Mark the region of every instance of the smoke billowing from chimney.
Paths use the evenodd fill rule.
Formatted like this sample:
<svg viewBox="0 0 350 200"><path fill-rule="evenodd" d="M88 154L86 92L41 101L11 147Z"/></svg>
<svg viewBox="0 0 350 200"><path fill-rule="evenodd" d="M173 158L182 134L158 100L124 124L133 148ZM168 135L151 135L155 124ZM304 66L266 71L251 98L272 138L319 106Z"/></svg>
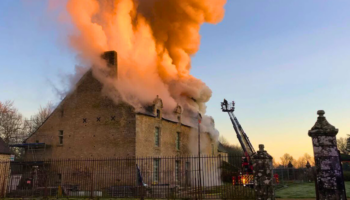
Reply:
<svg viewBox="0 0 350 200"><path fill-rule="evenodd" d="M191 56L198 52L200 41L199 29L203 23L217 23L221 21L224 15L224 6L227 0L68 0L66 7L76 31L70 38L70 44L78 53L81 59L92 67L95 77L101 81L105 87L104 91L117 102L122 100L131 104L137 109L152 102L157 95L164 101L164 113L172 113L177 104L181 105L190 117L194 117L198 111L204 114L206 110L205 103L210 99L212 92L204 82L190 75L191 63ZM118 64L117 79L105 75L107 70L100 56L104 51L116 50L118 57Z"/></svg>

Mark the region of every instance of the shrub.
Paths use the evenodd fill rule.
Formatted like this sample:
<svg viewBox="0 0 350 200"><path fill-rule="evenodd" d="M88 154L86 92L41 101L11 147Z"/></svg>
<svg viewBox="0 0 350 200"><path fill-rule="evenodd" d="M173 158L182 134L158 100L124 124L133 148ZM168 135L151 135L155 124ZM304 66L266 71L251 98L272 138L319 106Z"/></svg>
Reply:
<svg viewBox="0 0 350 200"><path fill-rule="evenodd" d="M232 183L232 178L237 176L239 173L238 174L239 169L236 167L224 161L222 161L221 166L221 180L225 183Z"/></svg>
<svg viewBox="0 0 350 200"><path fill-rule="evenodd" d="M344 181L350 181L350 171L343 171Z"/></svg>

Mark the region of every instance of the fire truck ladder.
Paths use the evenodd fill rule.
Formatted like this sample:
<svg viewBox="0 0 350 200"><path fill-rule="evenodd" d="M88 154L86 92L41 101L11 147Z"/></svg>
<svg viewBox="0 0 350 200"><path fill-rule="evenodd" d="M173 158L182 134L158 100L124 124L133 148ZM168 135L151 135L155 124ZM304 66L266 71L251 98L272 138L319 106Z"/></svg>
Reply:
<svg viewBox="0 0 350 200"><path fill-rule="evenodd" d="M232 103L228 103L226 99L224 99L224 100L221 104L221 108L223 112L227 112L233 125L233 127L236 133L237 137L244 152L246 156L250 159L251 156L256 153L247 135L244 131L238 120L234 114L233 113L235 109L235 103L233 100Z"/></svg>

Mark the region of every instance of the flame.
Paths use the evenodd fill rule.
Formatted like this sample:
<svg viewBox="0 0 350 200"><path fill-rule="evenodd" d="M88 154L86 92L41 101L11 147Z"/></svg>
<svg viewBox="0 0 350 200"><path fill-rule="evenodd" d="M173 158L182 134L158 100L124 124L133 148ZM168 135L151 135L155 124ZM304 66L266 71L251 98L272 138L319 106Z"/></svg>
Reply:
<svg viewBox="0 0 350 200"><path fill-rule="evenodd" d="M202 81L190 75L191 63L191 56L198 52L200 41L199 27L204 23L218 23L223 19L226 0L68 0L66 7L76 31L70 38L70 44L80 55L82 59L94 65L93 70L99 69L100 55L103 51L114 50L118 52L118 79L106 81L103 75L95 75L110 88L115 88L119 95L109 94L113 96L117 96L123 100L132 103L135 107L149 103L158 95L163 99L165 110L173 110L178 103L186 109L191 109L205 113L205 103L210 99L212 92Z"/></svg>

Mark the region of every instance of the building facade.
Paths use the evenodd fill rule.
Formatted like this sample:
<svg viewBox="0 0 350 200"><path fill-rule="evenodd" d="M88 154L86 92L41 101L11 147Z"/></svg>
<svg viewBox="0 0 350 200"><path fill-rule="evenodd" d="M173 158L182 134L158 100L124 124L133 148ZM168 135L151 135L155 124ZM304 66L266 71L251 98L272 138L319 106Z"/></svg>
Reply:
<svg viewBox="0 0 350 200"><path fill-rule="evenodd" d="M28 150L26 153L26 159L69 159L88 158L110 158L154 156L170 156L193 155L190 148L190 142L195 143L196 138L190 134L197 134L197 128L186 125L181 122L181 107L174 108L174 114L179 121L174 121L167 119L162 116L162 112L163 104L161 99L156 97L153 103L151 112L135 112L133 107L124 102L116 104L107 97L101 95L102 86L93 76L90 70L78 84L76 90L67 96L38 130L27 139L25 143L45 144L32 151ZM207 145L201 150L201 154L208 155L216 154L217 150L215 142L208 133L201 133L201 142Z"/></svg>
<svg viewBox="0 0 350 200"><path fill-rule="evenodd" d="M34 148L27 148L25 156L27 160L78 159L133 158L152 157L138 164L137 159L122 163L114 162L104 163L100 165L80 167L68 166L58 163L51 165L49 169L57 171L57 178L51 178L53 183L78 184L79 177L74 177L78 174L90 174L94 179L95 184L101 187L113 185L130 185L137 183L136 164L140 169L148 184L155 184L188 185L192 184L191 175L187 174L190 168L196 171L197 162L184 161L184 159L174 160L170 163L164 161L163 157L190 156L195 153L190 149L197 145L197 128L182 123L182 108L178 106L174 108L174 121L163 117L163 101L157 96L151 105L143 112L136 112L132 106L125 102L116 103L102 93L103 86L94 76L90 69L77 84L75 90L69 94L65 98L42 125L30 137L25 140L25 144ZM209 133L200 133L202 146L201 155L218 156L217 145ZM104 57L108 62L108 66L117 69L116 52L106 52ZM111 174L101 177L93 177L97 168ZM115 170L133 175L126 177L122 174L115 174ZM208 169L219 165L216 163L208 163ZM188 178L180 181L177 177L184 177ZM205 163L201 167L205 169ZM168 172L164 173L160 170ZM171 176L176 178L168 178Z"/></svg>

